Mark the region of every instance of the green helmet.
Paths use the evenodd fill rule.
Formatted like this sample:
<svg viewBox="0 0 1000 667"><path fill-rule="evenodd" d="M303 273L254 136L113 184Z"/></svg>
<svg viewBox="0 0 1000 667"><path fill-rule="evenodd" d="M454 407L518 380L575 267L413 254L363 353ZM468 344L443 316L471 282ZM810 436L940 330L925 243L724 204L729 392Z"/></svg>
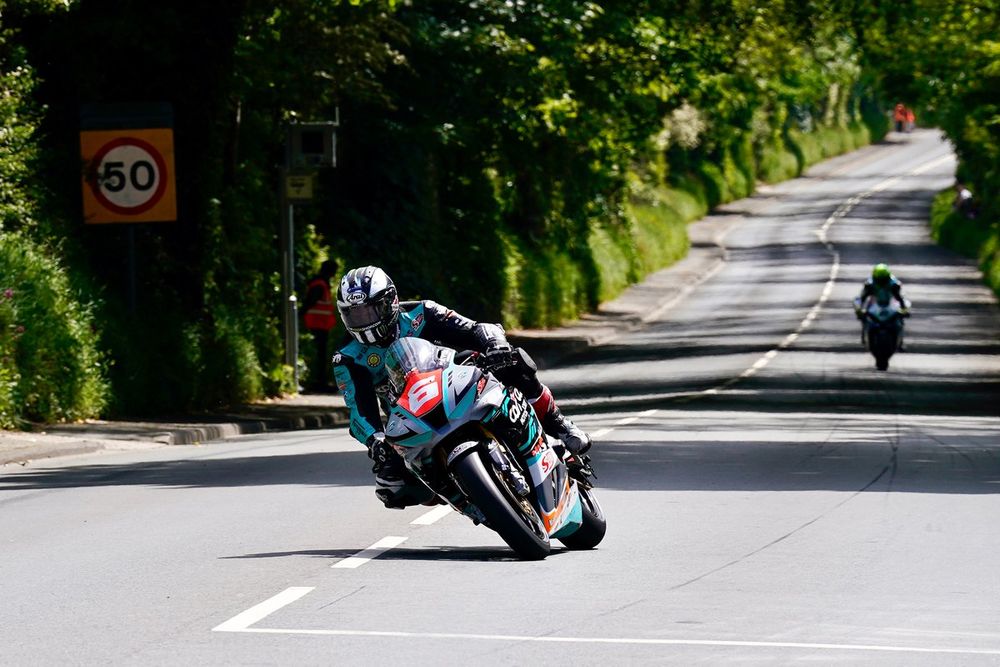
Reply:
<svg viewBox="0 0 1000 667"><path fill-rule="evenodd" d="M885 283L889 281L891 277L891 272L887 265L883 263L877 263L872 270L872 280L878 283Z"/></svg>

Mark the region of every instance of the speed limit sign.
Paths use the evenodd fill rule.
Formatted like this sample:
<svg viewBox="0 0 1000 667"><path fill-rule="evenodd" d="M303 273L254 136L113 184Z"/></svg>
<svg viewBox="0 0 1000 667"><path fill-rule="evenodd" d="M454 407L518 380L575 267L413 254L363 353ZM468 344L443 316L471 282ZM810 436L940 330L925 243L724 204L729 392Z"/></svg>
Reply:
<svg viewBox="0 0 1000 667"><path fill-rule="evenodd" d="M83 188L84 220L89 223L176 221L176 194L173 152L173 131L168 128L148 129L94 130L81 132L81 153L85 164Z"/></svg>

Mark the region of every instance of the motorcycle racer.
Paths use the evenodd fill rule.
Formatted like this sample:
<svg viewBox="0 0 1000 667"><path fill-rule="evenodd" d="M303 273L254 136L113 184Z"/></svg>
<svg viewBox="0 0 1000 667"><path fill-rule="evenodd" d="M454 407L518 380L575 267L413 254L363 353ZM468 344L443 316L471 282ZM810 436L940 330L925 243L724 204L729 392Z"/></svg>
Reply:
<svg viewBox="0 0 1000 667"><path fill-rule="evenodd" d="M431 300L400 302L394 283L380 267L366 266L347 271L341 279L336 298L338 312L351 338L332 358L335 378L351 414L350 431L352 436L367 447L376 478L376 495L387 507L398 508L421 501L412 494L416 481L397 452L386 442L379 406L388 391L388 377L384 362L386 348L399 337L414 336L458 350L475 350L485 355L484 367L504 383L519 390L529 401L547 434L562 441L567 450L576 455L583 455L592 445L591 437L562 414L547 387L537 379L537 366L522 348L513 348L506 339L504 329L498 324L476 322Z"/></svg>
<svg viewBox="0 0 1000 667"><path fill-rule="evenodd" d="M911 302L903 296L901 283L891 272L888 266L884 263L879 263L873 266L871 277L867 279L863 285L861 293L853 301L856 316L862 323L861 341L864 346L866 342L866 333L865 308L869 299L874 298L879 302L893 297L900 302L900 314L904 317L908 317ZM899 350L903 351L902 329L899 338Z"/></svg>

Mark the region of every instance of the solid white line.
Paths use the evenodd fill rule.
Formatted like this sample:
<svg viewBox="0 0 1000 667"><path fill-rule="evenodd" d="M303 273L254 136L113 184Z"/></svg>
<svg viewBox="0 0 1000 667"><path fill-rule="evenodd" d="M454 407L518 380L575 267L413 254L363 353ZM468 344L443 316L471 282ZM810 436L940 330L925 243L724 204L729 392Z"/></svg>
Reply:
<svg viewBox="0 0 1000 667"><path fill-rule="evenodd" d="M447 516L454 512L453 508L449 505L444 505L442 506L436 507L410 522L413 525L430 525Z"/></svg>
<svg viewBox="0 0 1000 667"><path fill-rule="evenodd" d="M407 537L391 536L387 536L358 553L338 562L331 566L333 568L344 568L351 569L356 568L364 564L377 557L386 551L399 545L406 541Z"/></svg>
<svg viewBox="0 0 1000 667"><path fill-rule="evenodd" d="M614 428L605 428L597 431L591 434L593 439L597 439L605 436L609 434L614 431Z"/></svg>
<svg viewBox="0 0 1000 667"><path fill-rule="evenodd" d="M617 426L627 425L635 422L639 420L639 416L634 416L619 420L616 424Z"/></svg>
<svg viewBox="0 0 1000 667"><path fill-rule="evenodd" d="M291 587L278 594L258 604L215 627L212 631L221 632L237 632L246 631L250 626L283 607L294 602L313 590L315 587Z"/></svg>
<svg viewBox="0 0 1000 667"><path fill-rule="evenodd" d="M1000 655L1000 649L989 649L903 646L865 644L850 644L799 642L778 642L756 641L642 638L569 637L561 636L534 636L463 633L429 633L394 631L282 629L255 628L242 631L247 632L273 634L388 637L422 639L450 639L519 642L639 645L730 647L810 649L860 651L973 655Z"/></svg>

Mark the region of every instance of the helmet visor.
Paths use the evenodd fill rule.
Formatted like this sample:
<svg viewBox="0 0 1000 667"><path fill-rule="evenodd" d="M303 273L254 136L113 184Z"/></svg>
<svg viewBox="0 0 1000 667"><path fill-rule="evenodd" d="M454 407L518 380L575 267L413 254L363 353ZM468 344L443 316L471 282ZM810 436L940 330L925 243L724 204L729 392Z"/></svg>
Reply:
<svg viewBox="0 0 1000 667"><path fill-rule="evenodd" d="M377 325L382 321L385 309L383 303L362 303L339 308L340 313L345 327L350 331L361 331L369 329Z"/></svg>

